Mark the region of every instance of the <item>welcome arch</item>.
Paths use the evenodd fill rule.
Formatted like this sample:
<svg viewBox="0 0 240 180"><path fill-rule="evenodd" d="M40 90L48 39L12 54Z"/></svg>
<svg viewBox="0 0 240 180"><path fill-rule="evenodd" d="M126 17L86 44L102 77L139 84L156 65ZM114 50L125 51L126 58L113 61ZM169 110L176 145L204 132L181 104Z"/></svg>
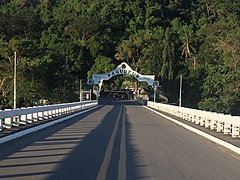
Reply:
<svg viewBox="0 0 240 180"><path fill-rule="evenodd" d="M115 76L120 75L130 75L137 79L139 81L144 82L148 82L146 83L150 86L153 86L154 84L155 75L143 75L133 70L127 63L124 62L117 66L117 68L108 73L100 74L93 74L92 76L93 84L101 86L102 82L108 80Z"/></svg>
<svg viewBox="0 0 240 180"><path fill-rule="evenodd" d="M96 92L97 98L100 96L101 86L102 88L103 81L106 81L110 79L115 76L120 75L130 75L137 79L138 81L143 82L148 82L146 83L150 86L156 86L156 81L154 81L155 77L155 75L143 75L133 70L127 63L124 62L122 63L116 67L117 68L108 73L100 74L94 74L93 73L92 78L89 83L89 84L96 85L98 85L98 91Z"/></svg>

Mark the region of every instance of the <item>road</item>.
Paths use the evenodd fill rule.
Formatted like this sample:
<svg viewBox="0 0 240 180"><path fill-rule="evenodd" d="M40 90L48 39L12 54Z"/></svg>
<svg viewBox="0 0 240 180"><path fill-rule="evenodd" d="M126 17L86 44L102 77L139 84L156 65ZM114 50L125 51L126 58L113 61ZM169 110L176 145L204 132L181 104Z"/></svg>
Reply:
<svg viewBox="0 0 240 180"><path fill-rule="evenodd" d="M92 180L132 180L136 179L167 180L210 180L214 179L221 180L240 180L240 157L218 145L185 129L138 105L132 101L115 101L106 103L100 108L89 113L83 114L72 119L7 143L0 145L0 179L16 179L20 180L33 179L59 180L63 179Z"/></svg>

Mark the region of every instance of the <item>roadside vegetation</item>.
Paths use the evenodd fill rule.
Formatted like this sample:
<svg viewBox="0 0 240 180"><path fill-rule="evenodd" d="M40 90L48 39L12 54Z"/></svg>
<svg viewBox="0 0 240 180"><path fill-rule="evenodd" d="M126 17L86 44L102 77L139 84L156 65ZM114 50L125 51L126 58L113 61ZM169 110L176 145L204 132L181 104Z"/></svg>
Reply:
<svg viewBox="0 0 240 180"><path fill-rule="evenodd" d="M47 99L51 103L74 101L78 100L79 79L87 80L94 73L102 73L107 72L123 61L128 63L133 69L143 74L155 74L161 85L164 92L172 103L178 103L179 76L183 74L183 105L208 110L236 114L240 114L240 0L234 0L107 0L0 0L0 108L11 108L13 104L13 55L16 50L18 56L17 77L18 90L17 107L38 104ZM116 90L120 85L121 77L111 81L109 87Z"/></svg>

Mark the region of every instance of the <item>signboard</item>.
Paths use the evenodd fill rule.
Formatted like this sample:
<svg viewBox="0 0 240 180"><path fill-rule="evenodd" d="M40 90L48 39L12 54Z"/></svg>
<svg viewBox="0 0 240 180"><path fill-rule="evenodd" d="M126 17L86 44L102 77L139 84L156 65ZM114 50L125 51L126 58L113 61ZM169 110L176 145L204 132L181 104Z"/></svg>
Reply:
<svg viewBox="0 0 240 180"><path fill-rule="evenodd" d="M103 83L100 81L104 80L108 80L113 77L117 75L124 75L124 74L133 76L135 78L139 81L143 81L148 83L148 85L152 86L154 82L155 75L142 75L137 72L133 70L132 69L127 63L124 62L117 66L117 68L108 73L102 74L93 74L92 77L94 84L99 84Z"/></svg>

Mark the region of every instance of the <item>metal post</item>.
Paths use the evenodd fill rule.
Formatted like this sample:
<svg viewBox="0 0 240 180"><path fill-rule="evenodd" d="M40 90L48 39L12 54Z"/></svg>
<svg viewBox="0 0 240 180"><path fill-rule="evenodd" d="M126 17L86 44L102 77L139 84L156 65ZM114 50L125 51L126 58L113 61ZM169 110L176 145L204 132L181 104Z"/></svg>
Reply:
<svg viewBox="0 0 240 180"><path fill-rule="evenodd" d="M156 101L156 91L157 87L158 86L154 85L154 104Z"/></svg>
<svg viewBox="0 0 240 180"><path fill-rule="evenodd" d="M91 100L92 89L90 89L90 102Z"/></svg>
<svg viewBox="0 0 240 180"><path fill-rule="evenodd" d="M80 86L79 97L81 103L82 101L82 80L80 78Z"/></svg>
<svg viewBox="0 0 240 180"><path fill-rule="evenodd" d="M154 94L154 104L156 102L156 98L157 90L159 86L159 81L155 81L153 82Z"/></svg>
<svg viewBox="0 0 240 180"><path fill-rule="evenodd" d="M16 95L17 97L16 93L17 95L17 89L16 85L17 81L17 54L18 53L14 52L14 104L13 109L16 109Z"/></svg>
<svg viewBox="0 0 240 180"><path fill-rule="evenodd" d="M182 105L182 75L180 75L180 86L179 99L179 107L183 106Z"/></svg>
<svg viewBox="0 0 240 180"><path fill-rule="evenodd" d="M103 85L103 79L101 79L99 83L98 93L97 98L98 99L99 99L102 85Z"/></svg>

